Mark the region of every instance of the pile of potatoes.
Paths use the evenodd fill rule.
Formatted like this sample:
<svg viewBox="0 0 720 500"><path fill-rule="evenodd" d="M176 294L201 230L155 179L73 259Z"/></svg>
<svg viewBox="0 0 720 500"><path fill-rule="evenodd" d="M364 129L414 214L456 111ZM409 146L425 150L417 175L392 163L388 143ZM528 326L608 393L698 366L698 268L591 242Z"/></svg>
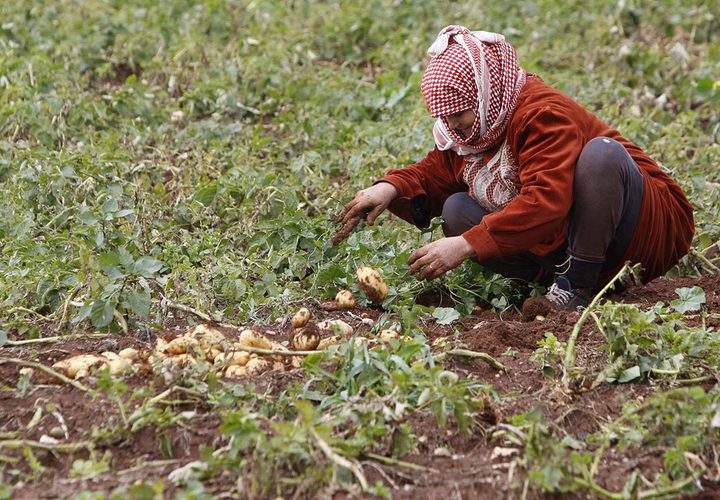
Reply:
<svg viewBox="0 0 720 500"><path fill-rule="evenodd" d="M279 351L288 351L283 345L251 329L242 330L235 341L230 340L221 332L209 325L198 325L183 335L168 342L161 338L157 340L155 350L148 360L153 367L163 368L184 367L197 364L200 357L212 364L218 376L232 378L260 374L270 370L283 371L285 367L283 356L265 355L246 351L241 347ZM291 364L299 365L299 360L290 359Z"/></svg>
<svg viewBox="0 0 720 500"><path fill-rule="evenodd" d="M90 354L83 354L74 356L55 363L52 367L55 370L64 374L73 379L79 379L88 376L92 368L100 368L106 366L109 368L111 375L122 375L131 371L133 367L139 360L139 350L132 348L126 348L117 353L109 351L101 353L100 355Z"/></svg>
<svg viewBox="0 0 720 500"><path fill-rule="evenodd" d="M302 358L298 356L250 352L242 347L292 353L284 345L250 329L242 330L236 340L229 339L220 331L209 325L200 324L190 329L184 334L169 341L158 337L153 351L141 351L132 348L124 349L118 353L104 352L99 355L91 354L82 354L65 359L54 364L53 369L76 379L89 375L91 369L107 366L112 375L124 375L141 366L149 366L154 372L164 372L175 367L180 368L195 365L202 359L213 366L218 376L232 378L261 374L269 370L284 371L287 365L299 368ZM335 319L314 323L310 309L302 308L291 318L292 330L289 339L293 351L323 350L354 334L353 328L343 320ZM369 267L359 267L356 273L358 284L369 300L374 303L380 303L387 298L388 288L379 272ZM342 290L335 296L335 307L344 311L357 307L357 299L350 290ZM398 332L391 330L382 330L377 338L384 342L399 338ZM365 337L357 337L356 342L369 342Z"/></svg>

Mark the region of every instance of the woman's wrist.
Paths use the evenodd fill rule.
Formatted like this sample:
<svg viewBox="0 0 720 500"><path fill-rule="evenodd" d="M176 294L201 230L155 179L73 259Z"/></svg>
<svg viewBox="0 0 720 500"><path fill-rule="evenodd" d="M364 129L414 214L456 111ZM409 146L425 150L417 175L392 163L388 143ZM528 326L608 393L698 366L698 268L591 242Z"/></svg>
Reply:
<svg viewBox="0 0 720 500"><path fill-rule="evenodd" d="M379 181L375 186L379 193L385 198L391 201L398 196L398 191L396 187L390 183L386 181Z"/></svg>

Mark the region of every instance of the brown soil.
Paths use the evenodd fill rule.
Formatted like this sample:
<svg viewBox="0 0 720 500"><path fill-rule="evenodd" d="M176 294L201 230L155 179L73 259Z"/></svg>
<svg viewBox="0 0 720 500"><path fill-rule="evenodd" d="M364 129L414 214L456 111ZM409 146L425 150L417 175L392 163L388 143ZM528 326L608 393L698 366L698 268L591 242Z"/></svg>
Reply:
<svg viewBox="0 0 720 500"><path fill-rule="evenodd" d="M497 397L488 401L475 434L465 437L451 426L443 430L430 414L415 414L408 418L418 438L418 448L402 459L428 468L424 473L401 467L362 462L369 482L384 481L394 498L515 498L521 494L523 477L511 464L519 455L498 439L491 439L488 430L511 416L538 408L565 433L593 448L585 439L606 421L617 416L626 402L646 396L658 389L654 384L601 384L596 389L578 388L568 394L560 390L557 378L545 376L530 358L547 331L566 341L579 317L578 313L563 313L523 323L517 310L500 315L491 311L480 311L450 327L427 322L426 333L430 343L444 341L458 347L488 353L507 366L507 373L499 372L483 361L454 357L446 357L445 366L463 377L492 384ZM120 428L121 416L117 403L102 397L92 399L81 391L46 377L36 378L23 395L16 389L20 366L0 362L0 438L38 440L44 435L56 434L63 423L69 431L59 440L69 443L81 442L102 428L106 433L92 452L97 460L107 453L111 456L110 471L91 479L74 479L69 476L74 460L89 458L90 452L84 449L71 453L33 450L44 470L33 483L15 485L14 498L67 498L85 490L108 493L118 486L162 479L172 493L168 473L200 457L204 448L218 449L228 443L218 430L220 422L201 398L175 394L174 410L197 412L190 425L172 424L157 433L155 427L142 428L133 433L108 432ZM155 332L135 332L127 336L113 335L104 339L81 339L70 337L60 343L1 348L0 358L18 358L48 365L76 353L118 351L126 347L152 348ZM706 291L708 312L720 312L720 275L689 279L659 279L644 287L633 288L610 298L617 301L636 303L646 307L675 298L675 288L698 285ZM620 491L628 474L634 469L651 479L663 470L661 450L644 450L632 456L611 448L600 465L597 484L612 491ZM288 370L236 381L240 384L254 384L255 391L271 397L304 380L303 370ZM364 336L372 327L362 322L361 318L379 319L380 310L357 308L350 312L330 311L308 304L317 320L340 317ZM604 362L604 355L596 348L603 340L587 326L578 340L578 365L596 366ZM130 391L144 386L154 395L173 385L146 372L124 379ZM215 496L234 487L236 478L222 476L205 485ZM287 340L290 327L285 322L258 329L278 341ZM0 449L0 458L20 459L18 464L24 463L21 450ZM170 339L188 327L184 323L156 333ZM720 495L720 485L705 483L706 490ZM43 408L41 419L28 428L38 408ZM707 319L708 327L720 328L718 318ZM125 412L132 413L137 403L129 402ZM13 484L15 478L4 476L5 483ZM93 386L92 377L82 382ZM576 498L560 495L551 498ZM504 455L496 452L502 446Z"/></svg>

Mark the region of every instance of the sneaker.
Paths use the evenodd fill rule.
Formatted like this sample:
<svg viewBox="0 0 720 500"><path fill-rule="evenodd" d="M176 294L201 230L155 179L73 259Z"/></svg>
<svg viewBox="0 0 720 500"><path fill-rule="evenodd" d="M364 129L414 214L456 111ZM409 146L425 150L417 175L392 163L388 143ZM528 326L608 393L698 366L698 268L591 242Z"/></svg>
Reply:
<svg viewBox="0 0 720 500"><path fill-rule="evenodd" d="M575 310L580 307L587 307L592 297L592 288L577 288L573 289L569 280L563 276L556 276L554 282L544 297L535 297L527 299L523 304L522 311L523 319L526 321L534 320L538 315L545 316L549 313L561 310Z"/></svg>

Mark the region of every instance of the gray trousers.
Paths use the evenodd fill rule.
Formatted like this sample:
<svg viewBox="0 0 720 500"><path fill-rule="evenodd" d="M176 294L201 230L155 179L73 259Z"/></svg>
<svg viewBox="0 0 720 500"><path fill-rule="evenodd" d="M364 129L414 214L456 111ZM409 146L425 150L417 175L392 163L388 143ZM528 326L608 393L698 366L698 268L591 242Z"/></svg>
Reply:
<svg viewBox="0 0 720 500"><path fill-rule="evenodd" d="M618 266L633 235L640 211L643 195L643 177L634 161L622 145L613 139L598 137L588 142L583 149L576 163L573 190L573 204L570 212L567 242L545 257L528 252L516 256L484 260L479 263L486 268L507 277L549 284L557 273L567 275L574 287L594 287L600 273ZM444 219L443 231L446 236L458 236L479 223L488 213L465 192L452 194L444 203L442 215Z"/></svg>

